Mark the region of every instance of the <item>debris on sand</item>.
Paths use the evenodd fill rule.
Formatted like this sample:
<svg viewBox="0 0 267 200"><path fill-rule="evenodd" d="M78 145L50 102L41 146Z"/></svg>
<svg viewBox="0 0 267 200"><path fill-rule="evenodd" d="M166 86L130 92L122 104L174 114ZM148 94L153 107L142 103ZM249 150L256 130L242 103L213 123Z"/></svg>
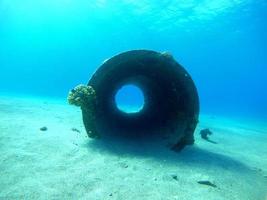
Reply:
<svg viewBox="0 0 267 200"><path fill-rule="evenodd" d="M79 130L75 128L71 128L72 131L80 133L80 130Z"/></svg>
<svg viewBox="0 0 267 200"><path fill-rule="evenodd" d="M174 180L178 181L178 176L174 174L171 175L171 176Z"/></svg>
<svg viewBox="0 0 267 200"><path fill-rule="evenodd" d="M202 129L200 132L201 138L206 140L209 139L208 136L213 134L212 133L209 129Z"/></svg>
<svg viewBox="0 0 267 200"><path fill-rule="evenodd" d="M124 162L120 162L122 163L119 163L119 166L123 168L128 168L128 164Z"/></svg>
<svg viewBox="0 0 267 200"><path fill-rule="evenodd" d="M45 126L43 127L41 127L40 130L43 131L47 131L49 129Z"/></svg>
<svg viewBox="0 0 267 200"><path fill-rule="evenodd" d="M210 182L211 181L204 180L202 181L197 181L197 183L204 185L205 185L213 187L217 187L215 184Z"/></svg>
<svg viewBox="0 0 267 200"><path fill-rule="evenodd" d="M202 129L200 132L201 138L205 140L214 144L217 144L217 142L211 140L207 137L213 134L213 132L212 132L208 129Z"/></svg>

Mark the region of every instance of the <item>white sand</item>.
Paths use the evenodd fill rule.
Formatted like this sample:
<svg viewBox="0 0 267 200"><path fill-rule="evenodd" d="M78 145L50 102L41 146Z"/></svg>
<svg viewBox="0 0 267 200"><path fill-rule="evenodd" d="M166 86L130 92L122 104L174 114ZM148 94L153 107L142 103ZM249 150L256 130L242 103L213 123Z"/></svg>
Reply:
<svg viewBox="0 0 267 200"><path fill-rule="evenodd" d="M117 142L97 141L88 138L83 127L80 110L67 104L62 100L40 99L29 97L16 97L0 96L0 188L0 199L102 199L136 199L167 200L171 199L188 200L267 200L267 124L241 120L232 120L215 116L201 116L200 123L196 132L196 144L185 149L180 153L176 153L152 143L147 145L122 145ZM210 128L214 133L210 138L219 144L208 143L200 138L198 133L201 128ZM208 180L216 184L216 188L196 183L200 180ZM39 130L43 125L49 129L43 132ZM70 128L78 128L82 133L75 132ZM178 176L176 181L172 176Z"/></svg>

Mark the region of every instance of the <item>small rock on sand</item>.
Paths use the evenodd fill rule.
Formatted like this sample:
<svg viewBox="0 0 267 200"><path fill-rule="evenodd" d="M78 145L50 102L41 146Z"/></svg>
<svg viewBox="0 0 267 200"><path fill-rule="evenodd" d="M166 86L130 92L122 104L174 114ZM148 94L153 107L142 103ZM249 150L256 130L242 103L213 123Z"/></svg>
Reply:
<svg viewBox="0 0 267 200"><path fill-rule="evenodd" d="M175 180L177 181L178 179L177 175L173 174L170 176Z"/></svg>
<svg viewBox="0 0 267 200"><path fill-rule="evenodd" d="M40 130L43 131L47 131L49 129L45 126L43 127L41 127Z"/></svg>

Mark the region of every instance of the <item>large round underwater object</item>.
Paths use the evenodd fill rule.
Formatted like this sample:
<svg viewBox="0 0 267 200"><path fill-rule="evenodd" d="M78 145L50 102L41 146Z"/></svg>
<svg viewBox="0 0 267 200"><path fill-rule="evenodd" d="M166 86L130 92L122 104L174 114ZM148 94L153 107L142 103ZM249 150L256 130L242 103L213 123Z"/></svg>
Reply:
<svg viewBox="0 0 267 200"><path fill-rule="evenodd" d="M185 69L179 64L174 59L169 53L163 53L147 50L134 50L119 54L107 60L98 68L89 81L88 85L94 88L96 96L95 118L95 122L98 132L101 137L110 136L125 137L137 139L153 139L157 138L167 144L171 144L174 149L180 150L186 145L190 145L194 143L194 131L198 122L199 108L199 100L196 88L191 77ZM136 86L142 91L144 98L144 104L141 110L131 113L123 112L116 104L115 97L118 91L124 86L130 84ZM83 116L85 127L90 123L92 123L85 119L91 118L86 116L88 113L83 108Z"/></svg>

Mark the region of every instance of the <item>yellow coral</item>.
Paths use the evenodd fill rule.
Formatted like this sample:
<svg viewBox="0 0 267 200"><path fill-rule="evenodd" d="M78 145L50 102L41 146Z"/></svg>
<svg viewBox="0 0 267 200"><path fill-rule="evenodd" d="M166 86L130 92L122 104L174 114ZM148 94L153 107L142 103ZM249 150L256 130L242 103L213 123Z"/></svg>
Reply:
<svg viewBox="0 0 267 200"><path fill-rule="evenodd" d="M96 106L96 94L94 89L90 86L80 84L70 91L68 95L68 100L69 104L74 105L80 107L83 111L84 122L86 130L87 133L89 137L94 138L98 138L99 136L97 132L95 124Z"/></svg>
<svg viewBox="0 0 267 200"><path fill-rule="evenodd" d="M82 107L90 102L94 101L95 99L95 90L90 86L80 84L70 91L68 95L68 100L69 104L74 105L81 107Z"/></svg>

